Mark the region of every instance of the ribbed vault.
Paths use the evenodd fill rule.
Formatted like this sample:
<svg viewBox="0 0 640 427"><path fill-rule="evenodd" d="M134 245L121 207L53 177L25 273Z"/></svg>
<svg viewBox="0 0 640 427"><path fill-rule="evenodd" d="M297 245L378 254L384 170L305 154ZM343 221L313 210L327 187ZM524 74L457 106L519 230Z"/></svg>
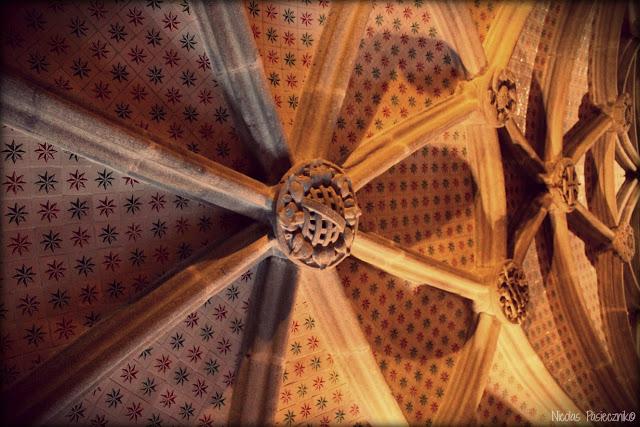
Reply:
<svg viewBox="0 0 640 427"><path fill-rule="evenodd" d="M2 332L2 401L8 423L104 425L152 424L444 424L549 423L554 411L569 412L637 410L638 237L638 11L629 3L395 2L282 1L168 2L160 1L17 3L3 5L2 96Z"/></svg>

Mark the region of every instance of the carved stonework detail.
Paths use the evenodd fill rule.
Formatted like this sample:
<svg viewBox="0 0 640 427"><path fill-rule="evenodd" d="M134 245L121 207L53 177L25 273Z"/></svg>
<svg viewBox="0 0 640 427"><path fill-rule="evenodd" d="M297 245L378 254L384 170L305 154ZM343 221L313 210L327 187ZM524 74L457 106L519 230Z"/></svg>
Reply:
<svg viewBox="0 0 640 427"><path fill-rule="evenodd" d="M294 166L282 180L276 205L276 232L278 240L284 253L295 262L309 266L322 269L333 266L349 255L351 245L355 236L360 214L350 180L338 166L323 160L314 160L300 165Z"/></svg>
<svg viewBox="0 0 640 427"><path fill-rule="evenodd" d="M610 103L602 109L603 111L613 119L613 128L616 132L625 133L629 131L633 118L633 107L631 98L628 93L623 93L617 98L615 102Z"/></svg>
<svg viewBox="0 0 640 427"><path fill-rule="evenodd" d="M545 180L553 199L555 205L561 208L566 212L570 212L574 210L578 197L580 184L574 164L572 160L568 158L563 158L555 164L551 173Z"/></svg>
<svg viewBox="0 0 640 427"><path fill-rule="evenodd" d="M526 310L529 300L529 286L524 273L521 268L509 259L503 266L498 276L497 285L498 299L504 316L512 323L521 323L526 317Z"/></svg>
<svg viewBox="0 0 640 427"><path fill-rule="evenodd" d="M517 98L515 78L510 71L504 69L495 73L492 80L491 85L486 91L484 103L484 114L488 124L496 127L500 127L504 126L511 115L515 113Z"/></svg>
<svg viewBox="0 0 640 427"><path fill-rule="evenodd" d="M614 238L611 244L611 246L615 254L624 262L630 262L635 253L635 237L633 229L629 224L624 224L614 228Z"/></svg>

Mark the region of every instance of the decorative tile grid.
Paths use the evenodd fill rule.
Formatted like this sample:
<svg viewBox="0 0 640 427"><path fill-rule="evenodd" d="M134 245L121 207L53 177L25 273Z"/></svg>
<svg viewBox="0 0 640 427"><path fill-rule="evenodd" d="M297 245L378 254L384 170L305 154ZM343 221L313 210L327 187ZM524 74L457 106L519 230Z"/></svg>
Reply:
<svg viewBox="0 0 640 427"><path fill-rule="evenodd" d="M513 116L521 131L526 134L527 117L529 102L529 90L531 86L533 74L533 63L536 56L545 19L548 9L548 5L544 3L538 3L534 7L528 18L520 35L508 64L508 68L513 72L518 90L518 96L516 110ZM533 185L530 178L523 174L521 166L514 159L507 145L505 141L501 145L502 160L505 183L508 224L510 228L519 222L520 209L526 208L530 200L530 192Z"/></svg>
<svg viewBox="0 0 640 427"><path fill-rule="evenodd" d="M594 388L589 367L584 358L578 351L573 337L569 336L566 320L560 310L558 297L554 289L558 284L549 280L547 272L549 263L547 258L548 252L544 239L536 239L536 259L525 263L525 271L530 281L530 292L534 295L546 294L549 302L548 306L542 301L533 305L529 316L536 320L535 327L525 328L533 346L553 376L574 401L582 408L603 406L594 392ZM551 50L550 45L558 28L558 15L561 9L560 4L551 4L545 17L533 69L533 76L529 94L526 122L526 135L540 154L545 139L544 126L538 126L544 122L546 113L540 102L542 98L539 83L541 74L545 68ZM556 325L558 333L546 328L552 324ZM509 182L507 188L509 201ZM530 333L535 330L535 335Z"/></svg>
<svg viewBox="0 0 640 427"><path fill-rule="evenodd" d="M537 3L529 15L511 56L508 67L513 72L518 90L518 99L515 113L513 117L523 134L527 134L527 116L529 104L529 90L531 86L535 59L549 6L547 3ZM523 174L521 166L514 159L505 143L501 144L503 170L505 177L505 186L507 198L507 213L508 223L510 227L519 221L520 208L525 208L530 201L529 190L533 184L530 178Z"/></svg>
<svg viewBox="0 0 640 427"><path fill-rule="evenodd" d="M590 317L593 326L602 344L607 348L607 343L604 337L603 322L601 315L597 274L590 258L593 253L593 249L571 232L571 246L576 266L576 275L579 281L582 292L582 303ZM563 125L564 132L566 132L579 121L579 113L589 91L588 77L590 41L592 36L593 12L586 20L586 29L581 37L580 46L576 54L576 59L570 83ZM579 201L587 206L586 187L587 177L585 173L585 156L576 165L576 171L581 180L582 184L579 189Z"/></svg>
<svg viewBox="0 0 640 427"><path fill-rule="evenodd" d="M582 304L584 305L596 334L600 340L601 345L608 351L608 344L604 334L604 327L601 312L600 298L598 288L598 279L596 270L594 264L595 260L594 258L595 254L592 245L586 243L571 231L570 234L570 244L571 250L574 255L575 275L580 284Z"/></svg>
<svg viewBox="0 0 640 427"><path fill-rule="evenodd" d="M106 378L79 400L63 410L54 418L53 425L72 425L111 426L140 424L150 426L179 425L193 425L202 426L225 425L227 421L245 324L252 319L246 315L255 278L256 267L246 272L226 289L213 296L198 310L190 314L168 333L151 343L141 343L141 353L122 363Z"/></svg>
<svg viewBox="0 0 640 427"><path fill-rule="evenodd" d="M358 192L358 202L364 214L360 221L360 229L379 234L425 255L447 262L453 266L465 269L473 269L475 265L475 253L474 184L467 158L468 153L466 127L459 126L449 130L427 144L423 148L375 179Z"/></svg>
<svg viewBox="0 0 640 427"><path fill-rule="evenodd" d="M537 3L531 12L520 35L508 64L508 68L513 72L518 90L517 108L513 117L523 133L526 134L527 117L529 102L529 91L531 86L535 59L549 5L545 3ZM519 223L520 208L526 208L531 201L530 196L531 188L535 185L530 178L522 173L521 165L514 160L507 146L504 142L501 147L503 166L505 177L507 212L509 226Z"/></svg>
<svg viewBox="0 0 640 427"><path fill-rule="evenodd" d="M446 395L448 384L454 367L458 360L460 350L468 338L472 321L472 310L469 301L425 285L416 288L407 282L389 275L365 263L352 259L344 262L337 267L345 289L382 372L394 396L410 424L431 423Z"/></svg>
<svg viewBox="0 0 640 427"><path fill-rule="evenodd" d="M230 109L212 73L209 59L204 52L203 41L186 0L179 3L160 0L144 1L107 2L93 1L58 1L47 3L15 2L3 7L3 27L7 29L3 43L2 60L38 83L50 88L69 100L94 109L123 124L142 128L149 131L162 141L173 142L244 173L255 173L255 162L235 133Z"/></svg>
<svg viewBox="0 0 640 427"><path fill-rule="evenodd" d="M153 288L159 276L207 244L226 237L240 224L237 217L223 211L161 190L62 150L46 142L39 142L27 135L3 126L1 135L2 175L2 195L0 201L2 214L1 265L2 372L5 385L20 377L76 339L114 309Z"/></svg>
<svg viewBox="0 0 640 427"><path fill-rule="evenodd" d="M534 68L534 64L544 27L545 19L549 9L549 5L546 1L535 4L527 19L523 29L520 35L508 64L508 69L512 71L516 80L516 85L518 92L517 106L516 111L513 117L523 133L526 134L527 117L527 113L529 102L529 93L531 85Z"/></svg>
<svg viewBox="0 0 640 427"><path fill-rule="evenodd" d="M484 41L497 12L497 3L492 0L474 0L473 2L469 2L469 9L476 28L478 32L480 40Z"/></svg>
<svg viewBox="0 0 640 427"><path fill-rule="evenodd" d="M304 292L304 288L300 288L296 297L287 345L283 374L283 380L280 390L276 415L276 423L283 425L301 424L326 426L342 424L349 425L359 425L366 424L369 416L361 405L352 395L351 386L347 381L344 373L348 366L340 366L334 361L331 348L327 345L326 329L332 326L318 323L312 303Z"/></svg>
<svg viewBox="0 0 640 427"><path fill-rule="evenodd" d="M375 3L359 48L359 52L340 114L337 121L329 154L329 160L341 163L355 147L384 130L446 98L454 92L457 83L464 75L463 68L445 42L438 39L439 30L434 24L426 2L419 0L412 2L383 2Z"/></svg>
<svg viewBox="0 0 640 427"><path fill-rule="evenodd" d="M364 37L359 47L360 52L336 128L329 160L341 161L364 136L368 138L384 128L440 100L453 90L462 69L444 43L436 39L439 32L431 21L431 17L424 1L419 0L412 2L393 1L375 4ZM245 0L246 6L280 117L287 133L291 129L306 77L309 70L329 12L329 2L325 0L292 2Z"/></svg>
<svg viewBox="0 0 640 427"><path fill-rule="evenodd" d="M527 319L523 322L522 326L533 348L541 359L553 377L568 390L576 388L576 393L582 393L577 385L574 371L568 365L566 352L562 344L562 335L566 335L567 328L564 324L562 332L558 326L560 322L556 322L547 290L544 285L537 246L533 244L528 250L523 263L523 268L526 272L530 288L530 299Z"/></svg>
<svg viewBox="0 0 640 427"><path fill-rule="evenodd" d="M486 389L482 397L477 410L477 420L480 425L538 425L547 423L550 417L545 408L535 406L530 395L524 385L516 379L510 369L505 366L504 355L500 347L495 352L494 362L490 371Z"/></svg>
<svg viewBox="0 0 640 427"><path fill-rule="evenodd" d="M529 251L525 265L525 271L529 280L532 295L545 296L540 298L536 304L532 305L531 316L531 324L525 323L524 329L528 336L533 347L553 377L569 396L580 408L587 409L604 408L594 386L593 373L590 366L576 345L577 337L573 336L562 311L556 287L562 285L549 276L550 252L545 239L536 239L535 243ZM549 325L556 325L552 330Z"/></svg>
<svg viewBox="0 0 640 427"><path fill-rule="evenodd" d="M287 136L291 130L300 100L303 95L303 88L330 11L330 2L325 0L273 1L243 0L250 20L254 37L263 62L266 77L281 121Z"/></svg>
<svg viewBox="0 0 640 427"><path fill-rule="evenodd" d="M601 312L599 288L602 284L598 282L597 271L594 265L596 259L604 249L598 244L588 240L584 241L571 233L571 242L572 250L577 253L576 260L576 268L582 282L589 284L583 288L584 301L583 302L589 312L597 334L603 346L611 352L614 349L609 349L605 335L604 326ZM584 200L581 202L586 206L590 206L588 200L592 199L595 192L598 178L590 151L583 158L582 162L584 174ZM613 227L614 223L603 216L600 218ZM601 139L599 143L603 143L605 139Z"/></svg>

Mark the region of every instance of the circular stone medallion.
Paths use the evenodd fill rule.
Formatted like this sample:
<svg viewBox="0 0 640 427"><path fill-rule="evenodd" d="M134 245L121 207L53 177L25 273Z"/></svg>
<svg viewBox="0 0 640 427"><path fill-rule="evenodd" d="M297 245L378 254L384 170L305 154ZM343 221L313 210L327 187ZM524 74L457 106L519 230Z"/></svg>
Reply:
<svg viewBox="0 0 640 427"><path fill-rule="evenodd" d="M296 263L320 269L334 266L348 256L358 225L358 219L361 213L357 205L351 182L342 169L336 165L324 160L313 160L294 166L282 179L275 208L275 232L282 251Z"/></svg>

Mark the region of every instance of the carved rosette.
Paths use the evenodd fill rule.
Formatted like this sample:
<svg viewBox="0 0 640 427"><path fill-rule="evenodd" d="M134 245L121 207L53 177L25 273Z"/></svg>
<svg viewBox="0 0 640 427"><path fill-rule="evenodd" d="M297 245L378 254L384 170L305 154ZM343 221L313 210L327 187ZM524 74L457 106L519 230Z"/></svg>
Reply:
<svg viewBox="0 0 640 427"><path fill-rule="evenodd" d="M490 87L486 89L483 105L485 118L488 124L495 127L500 127L504 126L511 115L515 113L517 97L515 78L510 71L504 69L496 72L493 76Z"/></svg>
<svg viewBox="0 0 640 427"><path fill-rule="evenodd" d="M294 166L282 180L275 208L276 219L275 230L282 251L296 263L322 269L336 265L348 255L356 232L361 212L357 205L354 191L350 180L338 166L325 160L314 160Z"/></svg>
<svg viewBox="0 0 640 427"><path fill-rule="evenodd" d="M635 237L633 229L629 224L624 224L614 229L614 238L611 244L611 246L616 256L618 256L623 262L630 262L635 253Z"/></svg>
<svg viewBox="0 0 640 427"><path fill-rule="evenodd" d="M577 202L580 184L573 161L569 158L563 158L556 163L550 175L546 181L555 205L567 212L573 211Z"/></svg>
<svg viewBox="0 0 640 427"><path fill-rule="evenodd" d="M526 317L526 310L529 300L529 290L527 281L524 273L521 268L512 261L508 259L503 266L498 275L497 284L497 293L499 302L504 315L511 323L521 323Z"/></svg>
<svg viewBox="0 0 640 427"><path fill-rule="evenodd" d="M633 107L631 98L628 93L623 93L617 98L615 102L610 103L603 108L603 111L613 119L613 130L619 133L627 133L630 127L633 119Z"/></svg>

